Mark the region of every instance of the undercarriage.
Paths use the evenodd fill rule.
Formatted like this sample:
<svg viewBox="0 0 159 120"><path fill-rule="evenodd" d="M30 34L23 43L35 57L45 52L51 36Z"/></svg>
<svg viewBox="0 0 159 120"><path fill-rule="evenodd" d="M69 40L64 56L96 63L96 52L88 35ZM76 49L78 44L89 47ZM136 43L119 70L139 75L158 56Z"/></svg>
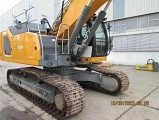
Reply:
<svg viewBox="0 0 159 120"><path fill-rule="evenodd" d="M124 91L128 89L129 85L129 81L127 76L123 73L118 71L102 68L95 65L88 65L86 70L84 70L74 69L73 67L48 69L49 68L41 69L33 67L29 67L16 69L12 69L8 70L7 74L7 78L9 86L12 87L14 86L16 88L20 91L25 91L24 93L22 92L19 94L25 94L27 93L36 99L41 99L37 101L41 101L43 103L46 108L46 106L51 106L54 108L50 108L55 112L56 110L56 115L58 115L58 119L64 119L73 115L77 114L81 112L85 106L85 95L84 91L82 87L104 93L112 95L117 95L124 92Z"/></svg>

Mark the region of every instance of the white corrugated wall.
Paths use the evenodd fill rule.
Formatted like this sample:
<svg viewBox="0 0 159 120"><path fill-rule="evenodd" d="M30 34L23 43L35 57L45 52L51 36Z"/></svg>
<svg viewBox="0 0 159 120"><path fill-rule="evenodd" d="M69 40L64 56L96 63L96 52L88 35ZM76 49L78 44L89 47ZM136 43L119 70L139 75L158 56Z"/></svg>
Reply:
<svg viewBox="0 0 159 120"><path fill-rule="evenodd" d="M37 14L39 20L38 20L39 22L42 17L43 19L42 15L45 15L49 21L51 25L52 25L52 24L54 20L54 0L31 0L31 3L34 7L35 5L36 10L36 14ZM34 17L35 15L34 11L33 10L32 13Z"/></svg>
<svg viewBox="0 0 159 120"><path fill-rule="evenodd" d="M125 17L129 17L134 16L145 14L156 12L159 12L159 0L125 0Z"/></svg>
<svg viewBox="0 0 159 120"><path fill-rule="evenodd" d="M147 60L149 59L153 59L157 62L159 62L159 53L157 52L111 52L109 56L108 57L108 61L115 64L130 65L134 65L139 64L141 65L146 64Z"/></svg>
<svg viewBox="0 0 159 120"><path fill-rule="evenodd" d="M16 16L20 14L25 12L25 9L26 11L29 7L29 0L24 0L22 1L13 8L14 10L13 14ZM26 17L24 13L23 15L22 15L16 18L22 22L26 21ZM8 20L9 16L11 19L12 15L11 14L7 17ZM12 22L13 24L13 19ZM7 13L6 12L6 14L7 14ZM7 27L7 26L6 25L6 27Z"/></svg>
<svg viewBox="0 0 159 120"><path fill-rule="evenodd" d="M49 21L51 25L53 23L54 19L54 0L23 0L20 2L4 14L1 16L0 17L0 31L14 25L13 19L14 20L15 20L13 16L13 15L16 16L20 14L25 12L25 10L29 9L29 7L33 6L36 8L31 10L30 9L29 20L34 20L38 18L38 22L40 23L40 19L42 18L42 15L45 15ZM20 21L23 22L27 21L26 20L26 17L24 13L23 15L22 15L16 18ZM35 20L34 22L36 22Z"/></svg>
<svg viewBox="0 0 159 120"><path fill-rule="evenodd" d="M159 12L159 0L125 0L125 14L123 18L127 18L125 20L125 26L127 25L129 19L133 19L127 17L139 16L137 17L136 17L138 22L137 23L137 29L134 29L128 30L125 28L125 31L120 32L122 33L116 33L112 35L118 36L118 40L115 41L115 37L114 38L114 42L115 42L113 50L115 49L115 45L119 45L118 47L120 50L116 52L116 51L112 51L110 55L108 57L108 61L111 62L118 64L132 65L139 64L145 64L148 59L153 59L157 62L159 62L159 54L158 50L159 42L159 33L158 18L156 17L157 15L154 17L155 14L153 14L153 19L151 22L152 23L153 21L155 25L156 23L156 26L150 26L150 22L151 13L154 13ZM138 26L141 16L139 15L146 15L144 14L148 14L143 21L148 26L143 28ZM121 46L127 46L127 48L125 47L121 48ZM128 50L123 50L126 48ZM127 37L127 40L124 39ZM134 37L134 39L131 38ZM124 22L124 19L122 19L123 20ZM124 40L119 40L122 39ZM146 20L147 18L147 22Z"/></svg>

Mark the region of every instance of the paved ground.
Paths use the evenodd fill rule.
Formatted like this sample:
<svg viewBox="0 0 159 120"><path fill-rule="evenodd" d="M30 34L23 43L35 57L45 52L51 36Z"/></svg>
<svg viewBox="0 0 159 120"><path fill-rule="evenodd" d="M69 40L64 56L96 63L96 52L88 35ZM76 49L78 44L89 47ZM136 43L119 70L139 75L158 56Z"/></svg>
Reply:
<svg viewBox="0 0 159 120"><path fill-rule="evenodd" d="M113 69L120 70L124 72L129 76L130 82L130 88L124 93L116 97L107 95L89 90L85 90L87 101L86 107L83 112L69 119L70 120L159 120L159 72L155 73L156 72L140 71L134 70L134 68L129 66L114 66L110 69ZM16 64L5 62L0 61L0 120L55 120L55 119L33 104L20 95L18 94L8 87L6 79L6 72L8 68L23 67L25 66L23 65ZM139 105L130 106L122 105L123 106L115 105L110 104L114 101L130 101L135 102L139 101L141 100L143 104L147 105L149 101L149 106Z"/></svg>

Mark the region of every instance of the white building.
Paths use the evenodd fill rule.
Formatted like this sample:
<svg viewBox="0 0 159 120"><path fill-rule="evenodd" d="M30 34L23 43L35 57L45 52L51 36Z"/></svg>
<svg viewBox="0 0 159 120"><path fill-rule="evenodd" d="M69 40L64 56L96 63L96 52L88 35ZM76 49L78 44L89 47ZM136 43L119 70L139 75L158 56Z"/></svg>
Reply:
<svg viewBox="0 0 159 120"><path fill-rule="evenodd" d="M111 24L112 27L111 30L113 38L113 50L109 56L107 60L118 64L126 64L130 65L141 64L145 64L148 59L153 59L158 62L159 62L159 7L158 9L159 4L159 0L113 0L113 2L110 7L108 11L108 20Z"/></svg>
<svg viewBox="0 0 159 120"><path fill-rule="evenodd" d="M25 14L20 15L21 13L25 13L25 10L27 10L32 7L32 6L35 7L32 9L28 11L28 15L27 15L29 19L29 21L36 20L37 19L37 21L34 21L34 22L37 22L38 21L38 22L40 22L40 20L42 18L42 15L44 15L47 16L47 19L50 21L50 23L53 23L54 20L54 9L56 8L54 7L54 0L23 0L17 4L18 4L5 13L5 14L2 15L2 16L0 16L0 22L1 24L0 24L0 30L2 30L8 27L13 26L14 24L15 17L14 16L18 16L17 19L20 20L22 22L26 21L27 18L26 18L26 15ZM20 16L18 16L19 14Z"/></svg>
<svg viewBox="0 0 159 120"><path fill-rule="evenodd" d="M108 57L108 61L119 64L125 64L129 65L142 64L146 63L147 59L153 59L158 62L159 62L159 7L158 9L159 4L159 0L113 0L107 12L108 21L109 21L112 27L111 28L111 34L113 37L113 49L111 53ZM14 20L16 19L12 16L16 16L20 14L34 5L34 9L30 10L26 18L26 15L24 14L16 18L22 22L29 18L29 21L39 22L42 17L42 15L45 15L51 24L52 24L58 13L61 8L61 6L62 0L24 0L22 1L7 12L4 15L0 16L0 30L2 30L6 28L14 25Z"/></svg>

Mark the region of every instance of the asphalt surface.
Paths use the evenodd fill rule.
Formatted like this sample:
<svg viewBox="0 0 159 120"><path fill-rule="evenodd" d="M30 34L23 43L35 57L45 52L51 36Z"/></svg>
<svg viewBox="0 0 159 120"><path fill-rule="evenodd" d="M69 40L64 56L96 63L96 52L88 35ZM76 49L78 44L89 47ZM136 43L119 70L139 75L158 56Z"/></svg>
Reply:
<svg viewBox="0 0 159 120"><path fill-rule="evenodd" d="M116 65L110 68L111 69L120 70L127 74L130 80L130 86L128 90L122 94L117 96L112 96L85 89L86 97L86 107L83 112L79 114L68 119L69 120L159 120L159 72L141 71L135 70L133 66L124 66ZM31 102L25 98L8 87L6 77L6 70L12 68L25 67L25 65L6 62L0 61L0 120L56 120L54 118Z"/></svg>

